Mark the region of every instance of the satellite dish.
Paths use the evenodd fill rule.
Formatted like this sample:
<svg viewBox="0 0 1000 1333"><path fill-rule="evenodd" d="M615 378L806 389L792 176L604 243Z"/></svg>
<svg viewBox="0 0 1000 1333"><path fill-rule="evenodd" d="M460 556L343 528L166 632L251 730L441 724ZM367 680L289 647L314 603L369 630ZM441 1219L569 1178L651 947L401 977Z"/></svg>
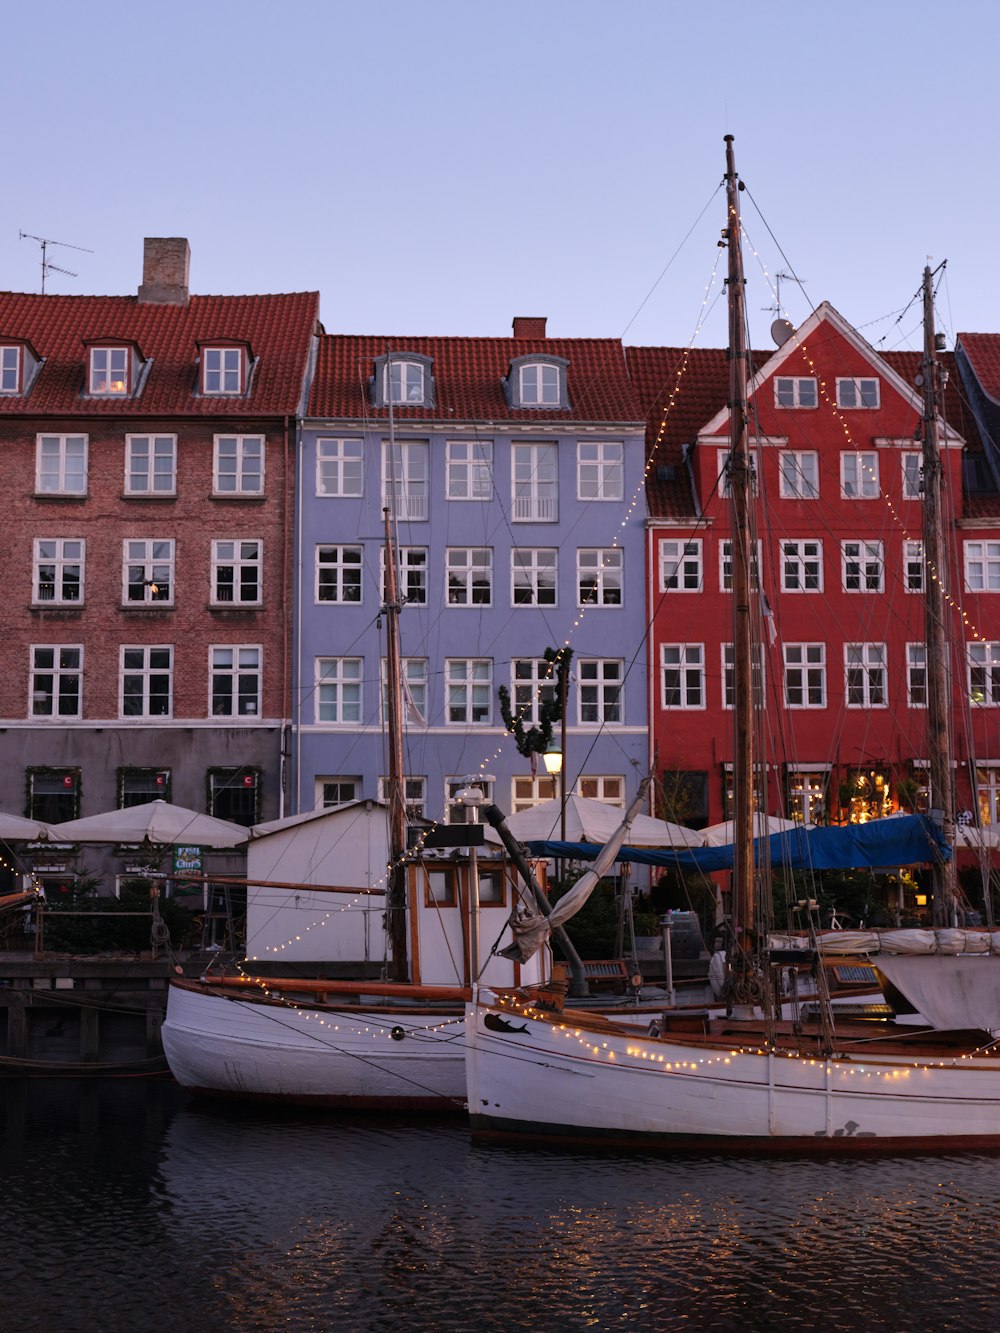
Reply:
<svg viewBox="0 0 1000 1333"><path fill-rule="evenodd" d="M780 347L794 335L795 331L795 327L789 320L782 318L778 318L771 325L770 332L773 340L776 346Z"/></svg>

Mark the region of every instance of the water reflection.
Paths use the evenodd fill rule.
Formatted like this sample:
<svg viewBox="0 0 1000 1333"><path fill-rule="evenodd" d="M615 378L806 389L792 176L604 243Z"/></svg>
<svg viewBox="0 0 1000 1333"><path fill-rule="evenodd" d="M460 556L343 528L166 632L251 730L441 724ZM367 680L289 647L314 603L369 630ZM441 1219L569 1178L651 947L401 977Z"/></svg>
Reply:
<svg viewBox="0 0 1000 1333"><path fill-rule="evenodd" d="M2 1328L124 1333L148 1326L186 1331L202 1323L226 1330L460 1331L621 1329L772 1330L780 1324L807 1329L993 1329L999 1284L994 1274L1000 1158L969 1156L852 1161L599 1157L472 1146L462 1124L244 1112L191 1102L170 1083L3 1083L0 1165L8 1216L16 1205L21 1245L10 1245L0 1299Z"/></svg>

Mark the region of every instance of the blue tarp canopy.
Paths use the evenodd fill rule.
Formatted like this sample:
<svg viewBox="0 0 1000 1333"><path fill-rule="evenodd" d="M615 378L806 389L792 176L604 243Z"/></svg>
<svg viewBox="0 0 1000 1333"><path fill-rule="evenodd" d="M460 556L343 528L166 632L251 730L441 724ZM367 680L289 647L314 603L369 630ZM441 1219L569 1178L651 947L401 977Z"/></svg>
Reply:
<svg viewBox="0 0 1000 1333"><path fill-rule="evenodd" d="M770 862L775 867L818 870L903 866L950 859L952 852L938 827L925 815L907 815L842 826L797 827L754 841L756 861L760 861L763 844L767 842ZM690 871L711 872L733 868L734 846L730 844L716 847L664 849L622 847L616 860ZM593 860L600 850L600 844L534 840L524 843L531 855L576 860Z"/></svg>

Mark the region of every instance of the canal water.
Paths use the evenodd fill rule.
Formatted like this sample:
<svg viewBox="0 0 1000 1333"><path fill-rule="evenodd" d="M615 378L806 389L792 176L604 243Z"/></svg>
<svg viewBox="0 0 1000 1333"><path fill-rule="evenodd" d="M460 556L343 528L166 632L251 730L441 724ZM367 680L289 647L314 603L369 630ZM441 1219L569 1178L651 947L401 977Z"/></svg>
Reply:
<svg viewBox="0 0 1000 1333"><path fill-rule="evenodd" d="M471 1145L463 1120L417 1121L236 1109L192 1100L166 1078L94 1081L0 1080L0 1192L3 1231L0 1324L5 1333L171 1333L175 1330L312 1333L487 1333L657 1330L995 1330L1000 1324L1000 1157L966 1154L842 1161L700 1157L613 1157Z"/></svg>

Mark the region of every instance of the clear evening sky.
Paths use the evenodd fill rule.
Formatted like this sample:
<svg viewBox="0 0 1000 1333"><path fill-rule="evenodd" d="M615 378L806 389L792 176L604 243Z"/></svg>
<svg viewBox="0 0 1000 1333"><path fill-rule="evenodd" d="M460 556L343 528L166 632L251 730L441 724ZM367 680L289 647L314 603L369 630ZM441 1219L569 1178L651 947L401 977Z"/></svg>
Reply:
<svg viewBox="0 0 1000 1333"><path fill-rule="evenodd" d="M764 276L792 272L805 282L781 281L782 305L795 324L825 298L879 347L918 346L918 309L899 316L919 286L924 263L949 260L937 316L950 342L957 331L1000 331L996 245L999 5L992 0L845 0L840 4L543 0L348 3L344 0L174 0L93 6L65 0L34 6L5 2L2 23L3 201L0 205L0 288L39 291L39 247L20 231L86 248L51 247L48 258L78 275L48 274L50 293L134 293L140 280L143 236L185 235L192 244L192 291L232 293L319 289L328 332L507 336L513 315L547 315L553 336L624 336L629 343L688 344L695 336L724 218L724 133L734 133L748 239L747 268L752 339L765 346L775 297ZM721 262L698 345L725 343Z"/></svg>

